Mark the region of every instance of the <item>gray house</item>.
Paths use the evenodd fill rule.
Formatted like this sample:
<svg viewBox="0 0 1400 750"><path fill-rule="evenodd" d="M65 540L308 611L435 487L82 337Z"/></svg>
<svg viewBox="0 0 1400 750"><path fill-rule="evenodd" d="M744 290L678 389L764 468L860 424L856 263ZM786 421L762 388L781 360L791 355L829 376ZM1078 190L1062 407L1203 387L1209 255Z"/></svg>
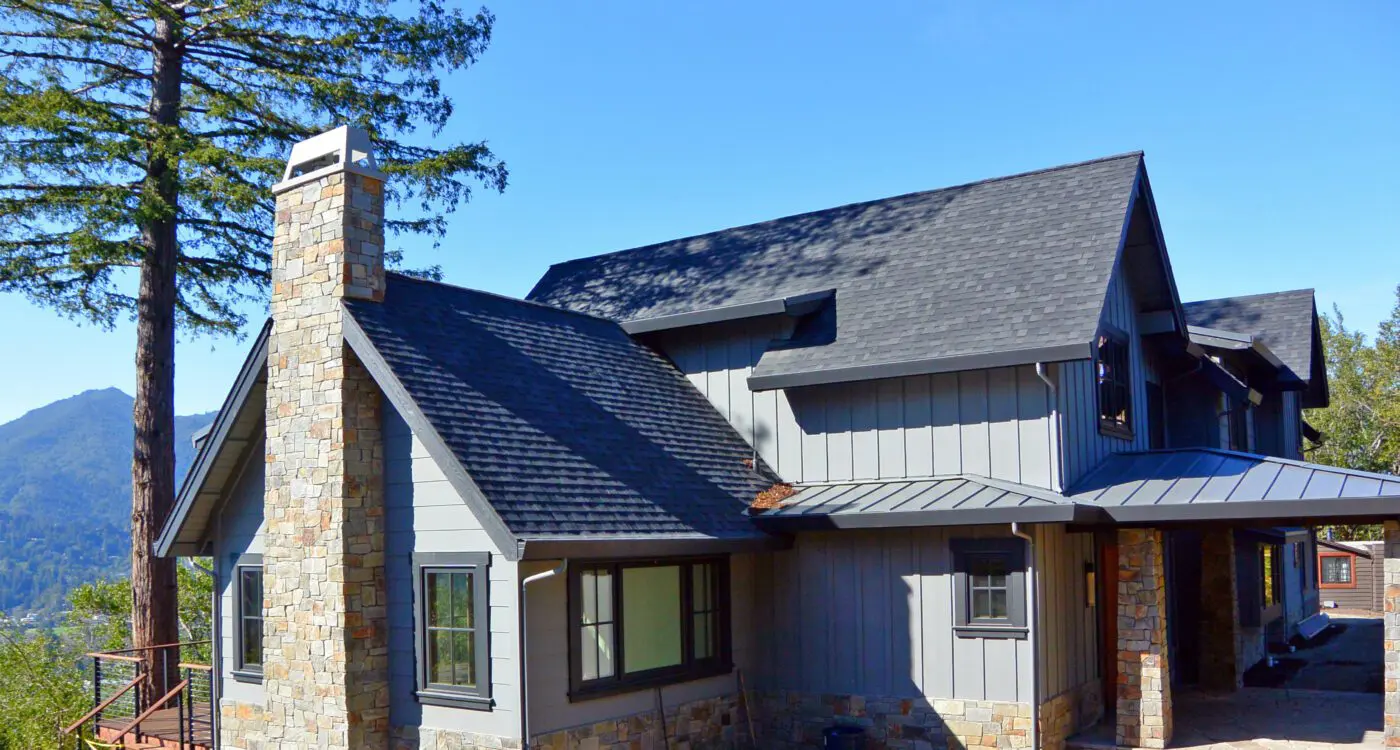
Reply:
<svg viewBox="0 0 1400 750"><path fill-rule="evenodd" d="M524 301L389 273L382 265L382 182L363 134L341 130L300 148L279 185L271 315L199 453L159 543L160 555L212 555L217 573L216 741L224 747L576 748L814 746L831 724L861 726L871 747L1060 748L1071 734L1108 720L1122 745L1162 747L1173 732L1172 691L1194 683L1230 690L1263 649L1317 609L1314 539L1306 527L1320 519L1400 519L1400 479L1302 463L1303 407L1326 404L1327 389L1311 292L1181 304L1141 153L817 212L553 266Z"/></svg>

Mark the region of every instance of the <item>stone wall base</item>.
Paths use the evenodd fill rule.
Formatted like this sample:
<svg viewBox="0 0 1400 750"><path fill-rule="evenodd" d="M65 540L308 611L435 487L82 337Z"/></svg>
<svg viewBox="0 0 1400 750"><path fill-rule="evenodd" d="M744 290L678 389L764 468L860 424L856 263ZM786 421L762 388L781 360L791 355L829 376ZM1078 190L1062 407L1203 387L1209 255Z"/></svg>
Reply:
<svg viewBox="0 0 1400 750"><path fill-rule="evenodd" d="M1041 704L1038 742L1043 750L1063 750L1066 740L1071 736L1098 723L1103 718L1104 706L1101 681L1094 679L1064 692Z"/></svg>
<svg viewBox="0 0 1400 750"><path fill-rule="evenodd" d="M774 691L756 694L756 715L759 719L759 745L764 748L818 748L823 746L822 730L835 724L862 727L867 733L862 747L868 750L942 750L946 748L999 748L1003 750L1028 748L1032 713L1030 704L986 701L909 699L849 695L813 694L790 691Z"/></svg>
<svg viewBox="0 0 1400 750"><path fill-rule="evenodd" d="M750 748L747 720L740 695L736 694L701 700L666 707L663 737L662 725L655 710L536 736L531 741L532 750L661 750L668 747L674 750L702 750L738 748Z"/></svg>
<svg viewBox="0 0 1400 750"><path fill-rule="evenodd" d="M260 750L265 746L267 725L263 705L223 700L220 702L219 747L226 749Z"/></svg>
<svg viewBox="0 0 1400 750"><path fill-rule="evenodd" d="M390 731L392 750L516 750L522 746L518 739L460 731L406 726L393 726Z"/></svg>

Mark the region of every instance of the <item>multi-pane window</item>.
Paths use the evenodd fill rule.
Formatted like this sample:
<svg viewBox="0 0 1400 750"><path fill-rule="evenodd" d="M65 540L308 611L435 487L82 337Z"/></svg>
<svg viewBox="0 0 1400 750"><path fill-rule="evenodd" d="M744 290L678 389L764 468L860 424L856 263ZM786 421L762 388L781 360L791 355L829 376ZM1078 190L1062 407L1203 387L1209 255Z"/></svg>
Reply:
<svg viewBox="0 0 1400 750"><path fill-rule="evenodd" d="M1025 638L1027 633L1025 570L1025 542L1014 538L952 539L954 578L955 634L962 638Z"/></svg>
<svg viewBox="0 0 1400 750"><path fill-rule="evenodd" d="M1105 331L1100 333L1097 339L1096 377L1097 383L1100 425L1101 431L1122 436L1131 434L1131 405L1130 348L1126 336L1114 331Z"/></svg>
<svg viewBox="0 0 1400 750"><path fill-rule="evenodd" d="M1354 585L1353 568L1353 557L1348 555L1327 555L1320 558L1320 581L1323 586L1331 586L1348 587Z"/></svg>
<svg viewBox="0 0 1400 750"><path fill-rule="evenodd" d="M425 627L427 682L429 687L474 687L478 684L475 669L475 637L478 624L473 617L475 571L458 569L424 569L424 592L427 611Z"/></svg>
<svg viewBox="0 0 1400 750"><path fill-rule="evenodd" d="M727 670L728 610L726 578L727 562L719 559L648 562L600 562L577 566L571 573L572 662L571 671L573 693L577 695L631 689L638 686L680 681Z"/></svg>
<svg viewBox="0 0 1400 750"><path fill-rule="evenodd" d="M488 576L489 553L419 553L414 556L414 585L418 699L425 704L490 708Z"/></svg>
<svg viewBox="0 0 1400 750"><path fill-rule="evenodd" d="M987 553L974 553L969 555L968 568L968 583L970 594L970 618L974 621L1005 621L1009 619L1008 598L1009 566L1007 556L1003 554Z"/></svg>
<svg viewBox="0 0 1400 750"><path fill-rule="evenodd" d="M263 570L260 555L245 555L236 562L233 569L233 596L235 604L233 609L234 661L234 675L240 679L259 680L263 665Z"/></svg>

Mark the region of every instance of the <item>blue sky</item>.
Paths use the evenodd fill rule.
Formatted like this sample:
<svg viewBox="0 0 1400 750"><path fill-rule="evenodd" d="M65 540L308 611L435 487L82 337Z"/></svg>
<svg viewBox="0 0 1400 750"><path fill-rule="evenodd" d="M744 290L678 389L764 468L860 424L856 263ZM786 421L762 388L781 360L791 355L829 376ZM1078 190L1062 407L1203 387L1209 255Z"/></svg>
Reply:
<svg viewBox="0 0 1400 750"><path fill-rule="evenodd" d="M1144 150L1181 293L1185 300L1315 286L1323 310L1339 303L1349 322L1371 332L1392 307L1400 265L1400 2L1068 3L968 2L665 2L545 3L516 0L490 6L498 20L492 47L477 67L447 80L459 112L446 138L486 139L511 167L511 185L504 195L482 194L454 215L448 239L435 251L429 241L402 241L411 265L442 264L450 282L521 296L552 262L828 207L1139 149ZM84 389L115 386L132 393L133 326L109 332L75 325L12 294L0 294L0 341L9 361L0 371L0 422ZM184 414L218 408L248 341L182 340L177 353L177 410Z"/></svg>

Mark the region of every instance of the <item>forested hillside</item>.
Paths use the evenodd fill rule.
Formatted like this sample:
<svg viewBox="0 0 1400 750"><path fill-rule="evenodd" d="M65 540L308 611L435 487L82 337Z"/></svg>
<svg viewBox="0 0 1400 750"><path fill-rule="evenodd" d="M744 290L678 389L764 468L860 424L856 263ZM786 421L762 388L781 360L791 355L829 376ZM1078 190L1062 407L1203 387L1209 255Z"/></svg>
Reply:
<svg viewBox="0 0 1400 750"><path fill-rule="evenodd" d="M0 612L12 615L61 609L65 593L74 586L105 576L126 575L129 566L130 470L132 443L132 398L115 388L88 392L44 406L0 427ZM193 455L190 436L213 420L213 413L176 418L177 477L183 476Z"/></svg>

